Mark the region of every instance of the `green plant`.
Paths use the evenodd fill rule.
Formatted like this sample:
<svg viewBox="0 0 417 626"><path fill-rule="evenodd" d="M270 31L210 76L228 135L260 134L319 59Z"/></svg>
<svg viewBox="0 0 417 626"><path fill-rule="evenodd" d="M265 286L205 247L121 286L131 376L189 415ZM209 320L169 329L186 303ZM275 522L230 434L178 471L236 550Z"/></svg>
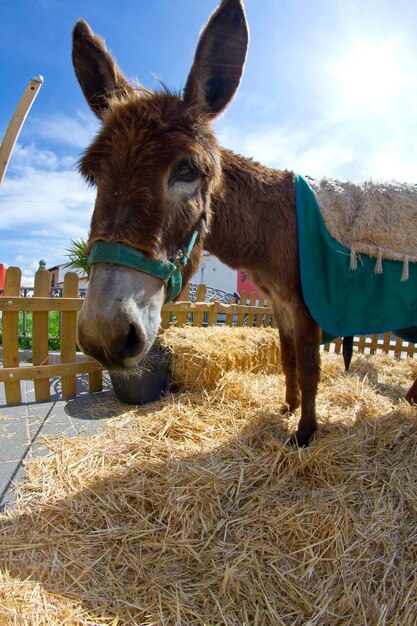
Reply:
<svg viewBox="0 0 417 626"><path fill-rule="evenodd" d="M33 323L33 313L28 311L24 317L23 312L19 312L18 321L18 345L20 349L32 349ZM60 350L60 330L59 311L50 311L48 318L48 348L51 350ZM2 344L2 319L0 315L0 347Z"/></svg>
<svg viewBox="0 0 417 626"><path fill-rule="evenodd" d="M88 263L87 246L87 241L81 238L82 239L77 239L71 240L71 245L67 250L68 254L66 255L69 259L69 261L66 265L68 268L81 271L83 274L88 276L90 272L90 267Z"/></svg>
<svg viewBox="0 0 417 626"><path fill-rule="evenodd" d="M25 315L21 312L19 312L18 319L18 333L19 337L18 341L19 347L24 349L29 348L30 350L32 343L32 321L33 321L31 312L26 312Z"/></svg>
<svg viewBox="0 0 417 626"><path fill-rule="evenodd" d="M60 326L59 311L50 311L48 318L48 345L49 349L54 350L60 350Z"/></svg>

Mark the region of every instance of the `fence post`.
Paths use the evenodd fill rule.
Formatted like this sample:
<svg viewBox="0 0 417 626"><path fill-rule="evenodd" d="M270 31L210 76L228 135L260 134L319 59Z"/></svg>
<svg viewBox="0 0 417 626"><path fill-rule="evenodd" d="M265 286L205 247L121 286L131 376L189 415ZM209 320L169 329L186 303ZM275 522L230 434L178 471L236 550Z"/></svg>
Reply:
<svg viewBox="0 0 417 626"><path fill-rule="evenodd" d="M196 302L205 302L205 298L207 289L205 284L199 284L197 288L196 295ZM194 311L193 316L193 326L202 326L204 318L204 311Z"/></svg>
<svg viewBox="0 0 417 626"><path fill-rule="evenodd" d="M102 391L102 368L100 367L93 371L88 374L88 387L90 393L94 393ZM88 360L94 361L94 359L90 359Z"/></svg>
<svg viewBox="0 0 417 626"><path fill-rule="evenodd" d="M390 346L391 338L391 334L390 332L386 332L383 336L383 342L381 347L383 352L384 352L387 354L391 353L390 352L391 344Z"/></svg>
<svg viewBox="0 0 417 626"><path fill-rule="evenodd" d="M161 315L161 328L165 329L169 328L170 324L171 316L171 312L169 311L165 311L163 306L162 308Z"/></svg>
<svg viewBox="0 0 417 626"><path fill-rule="evenodd" d="M225 322L227 326L233 326L234 314L232 313L226 313L226 317Z"/></svg>
<svg viewBox="0 0 417 626"><path fill-rule="evenodd" d="M343 346L343 341L341 337L334 339L332 343L334 344L334 350L335 354L339 354L342 352Z"/></svg>
<svg viewBox="0 0 417 626"><path fill-rule="evenodd" d="M218 303L213 299L211 303L211 308L209 311L207 320L207 324L208 326L212 326L216 324L217 323L218 313Z"/></svg>
<svg viewBox="0 0 417 626"><path fill-rule="evenodd" d="M401 357L402 348L402 344L403 344L402 340L400 337L396 337L395 339L394 356L397 357Z"/></svg>
<svg viewBox="0 0 417 626"><path fill-rule="evenodd" d="M356 344L356 345L358 349L358 353L362 353L362 355L365 351L365 347L366 337L364 336L359 336L358 340Z"/></svg>
<svg viewBox="0 0 417 626"><path fill-rule="evenodd" d="M19 367L18 329L18 319L19 313L5 310L3 313L2 335L3 333L3 367ZM21 269L14 267L9 267L6 272L3 297L19 297L20 293ZM6 404L21 404L21 389L19 381L6 381L5 387Z"/></svg>
<svg viewBox="0 0 417 626"><path fill-rule="evenodd" d="M77 315L77 311L62 311L61 334L61 363L68 363L76 361L76 335ZM77 298L78 292L78 284L79 280L77 274L73 272L69 272L64 276L63 298ZM68 376L62 376L62 394L63 398L72 397L76 396L76 375L70 375Z"/></svg>
<svg viewBox="0 0 417 626"><path fill-rule="evenodd" d="M273 314L269 314L265 316L265 326L276 328L276 326ZM265 306L269 308L272 308L272 306L269 300L267 299L265 299Z"/></svg>
<svg viewBox="0 0 417 626"><path fill-rule="evenodd" d="M248 327L252 327L254 326L255 314L254 312L250 312L249 314L248 312L247 325ZM250 295L249 301L249 305L253 307L255 307L256 306L257 296L256 292L252 292Z"/></svg>
<svg viewBox="0 0 417 626"><path fill-rule="evenodd" d="M263 313L259 311L256 315L256 327L266 326L266 320ZM261 295L258 301L258 307L260 307L265 306L265 302L264 298L261 293Z"/></svg>
<svg viewBox="0 0 417 626"><path fill-rule="evenodd" d="M33 311L32 334L32 362L34 366L41 365L47 365L49 362L49 347L48 343L49 335L49 311ZM40 269L35 273L34 290L34 297L49 297L50 282L51 278L50 273L45 269ZM34 380L35 398L37 402L44 402L50 400L50 382L48 378Z"/></svg>
<svg viewBox="0 0 417 626"><path fill-rule="evenodd" d="M247 291L243 289L240 295L240 304L244 306L248 305L247 304ZM244 326L245 314L245 312L241 312L238 314L237 321L237 326Z"/></svg>
<svg viewBox="0 0 417 626"><path fill-rule="evenodd" d="M178 311L175 313L176 317L176 325L181 326L186 325L188 320L188 312L185 310L181 311ZM189 301L189 296L190 286L188 282L184 287L178 299L181 301Z"/></svg>

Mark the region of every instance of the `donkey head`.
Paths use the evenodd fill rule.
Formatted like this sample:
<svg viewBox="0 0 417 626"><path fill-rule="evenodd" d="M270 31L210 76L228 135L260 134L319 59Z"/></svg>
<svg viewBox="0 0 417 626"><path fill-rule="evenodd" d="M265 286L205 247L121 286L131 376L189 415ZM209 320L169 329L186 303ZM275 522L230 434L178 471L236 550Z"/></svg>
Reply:
<svg viewBox="0 0 417 626"><path fill-rule="evenodd" d="M199 40L193 64L182 96L167 91L151 92L138 85L132 86L121 73L100 38L96 37L84 21L77 22L73 32L73 64L81 87L91 109L102 121L101 130L80 161L80 172L97 190L88 246L92 265L87 296L79 318L78 341L83 350L111 369L133 368L144 359L159 329L161 308L167 297L176 298L181 286L196 270L200 260L206 227L210 224L210 197L221 181L221 154L210 123L224 111L238 87L243 70L248 42L247 26L241 0L223 0L212 15Z"/></svg>

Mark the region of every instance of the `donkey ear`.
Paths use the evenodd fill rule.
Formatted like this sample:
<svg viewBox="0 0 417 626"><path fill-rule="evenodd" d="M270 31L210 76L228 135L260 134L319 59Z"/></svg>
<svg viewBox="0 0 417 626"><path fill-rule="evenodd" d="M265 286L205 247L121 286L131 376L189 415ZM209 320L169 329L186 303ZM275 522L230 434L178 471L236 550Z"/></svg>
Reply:
<svg viewBox="0 0 417 626"><path fill-rule="evenodd" d="M195 104L214 117L218 116L227 106L233 97L238 87L243 72L248 45L249 35L242 0L223 0L211 16L199 39L192 68L188 77L184 92L184 101L188 104Z"/></svg>
<svg viewBox="0 0 417 626"><path fill-rule="evenodd" d="M83 92L90 107L97 116L101 118L108 106L109 96L128 91L132 89L127 80L120 71L101 39L94 34L85 20L77 21L73 30L73 46L72 57L74 69Z"/></svg>

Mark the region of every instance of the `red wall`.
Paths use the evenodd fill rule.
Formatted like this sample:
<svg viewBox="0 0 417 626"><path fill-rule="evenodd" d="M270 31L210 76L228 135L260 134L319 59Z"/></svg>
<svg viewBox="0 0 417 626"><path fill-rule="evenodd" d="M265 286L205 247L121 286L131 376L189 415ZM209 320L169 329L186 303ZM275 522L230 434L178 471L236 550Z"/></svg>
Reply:
<svg viewBox="0 0 417 626"><path fill-rule="evenodd" d="M0 263L0 289L2 289L4 288L5 274L5 267L4 265Z"/></svg>
<svg viewBox="0 0 417 626"><path fill-rule="evenodd" d="M249 296L254 291L260 298L261 294L259 289L253 284L249 278L248 273L244 270L238 270L238 276L237 280L238 284L237 286L237 290L239 294L245 289Z"/></svg>

